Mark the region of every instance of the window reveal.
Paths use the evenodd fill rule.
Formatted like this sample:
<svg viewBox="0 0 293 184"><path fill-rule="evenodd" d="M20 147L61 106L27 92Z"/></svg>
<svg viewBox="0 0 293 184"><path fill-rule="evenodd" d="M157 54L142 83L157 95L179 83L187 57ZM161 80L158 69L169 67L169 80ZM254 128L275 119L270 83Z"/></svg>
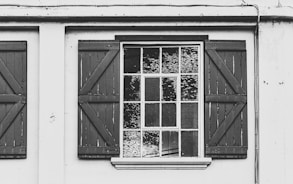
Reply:
<svg viewBox="0 0 293 184"><path fill-rule="evenodd" d="M199 60L200 44L178 45L125 45L123 49L123 71L122 75L123 85L123 101L122 105L123 111L123 120L122 139L123 143L122 150L122 157L195 157L199 156L199 134L201 130L198 125L199 123L199 113L202 112L198 102L204 101L199 95L199 85L202 73L199 73L199 66L201 61Z"/></svg>

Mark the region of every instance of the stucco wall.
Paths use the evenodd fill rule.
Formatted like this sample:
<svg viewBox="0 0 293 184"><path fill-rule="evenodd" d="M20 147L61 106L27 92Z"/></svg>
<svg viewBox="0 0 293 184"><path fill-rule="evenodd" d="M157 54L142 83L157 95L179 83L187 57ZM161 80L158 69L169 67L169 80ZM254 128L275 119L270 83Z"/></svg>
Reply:
<svg viewBox="0 0 293 184"><path fill-rule="evenodd" d="M28 40L28 144L27 159L21 160L0 160L0 183L19 184L39 184L64 183L68 184L115 183L176 183L187 182L207 184L221 183L230 184L253 184L255 175L254 170L255 153L254 64L254 31L213 30L205 31L152 31L148 32L124 31L91 31L65 32L65 26L72 25L118 25L127 23L107 23L73 22L51 23L28 21L20 21L1 22L0 27L13 26L14 31L0 31L0 40ZM114 39L115 34L208 34L210 39L247 40L248 58L248 113L249 143L248 158L244 160L215 160L206 170L180 170L118 171L111 164L109 160L78 160L77 154L77 40L85 40ZM293 23L288 22L261 22L259 37L259 95L260 167L260 184L289 184L293 183L292 175L293 171L293 143L291 109L293 89L292 63ZM103 17L106 13L113 16L133 15L150 16L154 15L167 16L213 16L217 15L258 16L255 7L236 8L228 7L215 8L209 7L164 7L164 11L160 11L162 7L132 7L133 11L127 11L129 7L106 7L99 9L92 7L83 7L81 12L76 11L79 7L47 8L0 6L0 19L7 16L43 16L45 21L49 16L73 16L77 14L82 17L94 15ZM228 5L257 4L260 8L260 15L293 16L292 10L293 2L289 0L227 0L223 1L207 0L204 4L230 6ZM0 3L38 5L83 4L97 5L97 0L78 1L74 0L30 0L23 2L16 0L0 2ZM111 2L104 0L98 4L167 4L203 4L201 0L172 1L168 0L132 1L115 0ZM184 25L230 25L249 24L251 23L229 23L217 22L199 22L169 23L173 25ZM32 26L39 27L39 31L19 31L24 26ZM143 25L154 25L150 23L135 23ZM163 22L157 22L157 26ZM52 91L57 88L58 92Z"/></svg>
<svg viewBox="0 0 293 184"><path fill-rule="evenodd" d="M260 179L261 183L268 184L284 183L289 184L293 182L292 176L293 170L292 166L293 162L293 146L292 142L293 138L292 130L293 126L292 122L292 107L293 100L292 96L293 92L293 85L292 81L293 77L292 66L293 68L292 58L293 28L293 24L286 22L269 23L262 23L260 28L260 55L259 72L260 92L259 96L260 112Z"/></svg>
<svg viewBox="0 0 293 184"><path fill-rule="evenodd" d="M39 126L38 121L38 96L39 98L38 89L38 64L39 49L38 44L38 32L27 32L19 31L15 32L5 31L0 31L0 41L6 40L11 41L13 40L18 41L27 41L27 74L28 78L27 89L27 140L27 159L14 160L12 159L0 160L0 175L1 179L0 183L7 184L14 184L27 183L36 184L38 179L38 146L39 142L38 129Z"/></svg>

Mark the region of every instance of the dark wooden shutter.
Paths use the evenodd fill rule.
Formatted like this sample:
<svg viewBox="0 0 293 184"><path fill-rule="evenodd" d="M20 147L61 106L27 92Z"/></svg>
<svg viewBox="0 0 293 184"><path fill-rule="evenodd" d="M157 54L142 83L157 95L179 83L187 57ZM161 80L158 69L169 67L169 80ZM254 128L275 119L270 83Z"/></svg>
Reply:
<svg viewBox="0 0 293 184"><path fill-rule="evenodd" d="M27 75L26 77L27 69L26 42L0 42L0 158L26 158L26 130L27 118L26 119L27 112L26 105Z"/></svg>
<svg viewBox="0 0 293 184"><path fill-rule="evenodd" d="M205 155L214 158L247 158L247 85L247 81L246 46L245 41L209 41L205 43Z"/></svg>
<svg viewBox="0 0 293 184"><path fill-rule="evenodd" d="M78 82L79 94L78 101L79 105L78 114L78 154L79 158L87 159L94 158L108 158L119 155L119 82L119 43L115 41L79 41L78 68Z"/></svg>

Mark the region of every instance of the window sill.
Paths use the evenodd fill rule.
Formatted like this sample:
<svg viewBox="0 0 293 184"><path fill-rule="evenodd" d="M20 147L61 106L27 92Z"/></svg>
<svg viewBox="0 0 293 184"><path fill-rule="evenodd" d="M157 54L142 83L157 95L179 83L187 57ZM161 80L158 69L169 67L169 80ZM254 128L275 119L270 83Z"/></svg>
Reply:
<svg viewBox="0 0 293 184"><path fill-rule="evenodd" d="M207 157L205 158L111 158L111 162L113 166L114 165L116 169L127 170L135 169L136 170L158 169L164 170L165 169L203 169L207 168L207 166L211 164L212 159Z"/></svg>

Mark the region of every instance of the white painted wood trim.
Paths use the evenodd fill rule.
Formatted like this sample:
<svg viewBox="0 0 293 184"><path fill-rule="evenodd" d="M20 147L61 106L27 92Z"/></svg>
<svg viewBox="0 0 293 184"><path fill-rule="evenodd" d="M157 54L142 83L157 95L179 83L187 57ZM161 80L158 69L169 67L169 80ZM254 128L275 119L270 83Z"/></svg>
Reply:
<svg viewBox="0 0 293 184"><path fill-rule="evenodd" d="M136 169L146 170L151 169L159 169L157 170L166 169L204 169L208 167L211 163L212 159L207 157L203 158L172 158L120 158L116 157L118 158L111 158L111 162L113 166L114 165L116 169L123 169L127 170Z"/></svg>
<svg viewBox="0 0 293 184"><path fill-rule="evenodd" d="M39 171L38 180L38 184L64 184L64 153L65 149L64 136L64 117L65 113L64 102L64 66L64 35L65 29L63 25L49 24L40 25L39 40L40 51L39 68L39 142L39 162L38 167Z"/></svg>
<svg viewBox="0 0 293 184"><path fill-rule="evenodd" d="M214 6L188 6L184 7L167 5L156 6L144 5L120 5L113 5L107 6L99 5L77 6L63 5L51 6L16 6L12 5L10 6L4 6L0 7L0 16L4 16L43 17L75 17L91 17L96 16L105 17L110 16L119 17L136 16L134 17L145 16L150 16L148 17L157 16L200 16L198 17L208 16L257 16L257 12L255 8L251 6L240 6L230 7L222 6L224 7ZM151 7L151 11L149 11Z"/></svg>

